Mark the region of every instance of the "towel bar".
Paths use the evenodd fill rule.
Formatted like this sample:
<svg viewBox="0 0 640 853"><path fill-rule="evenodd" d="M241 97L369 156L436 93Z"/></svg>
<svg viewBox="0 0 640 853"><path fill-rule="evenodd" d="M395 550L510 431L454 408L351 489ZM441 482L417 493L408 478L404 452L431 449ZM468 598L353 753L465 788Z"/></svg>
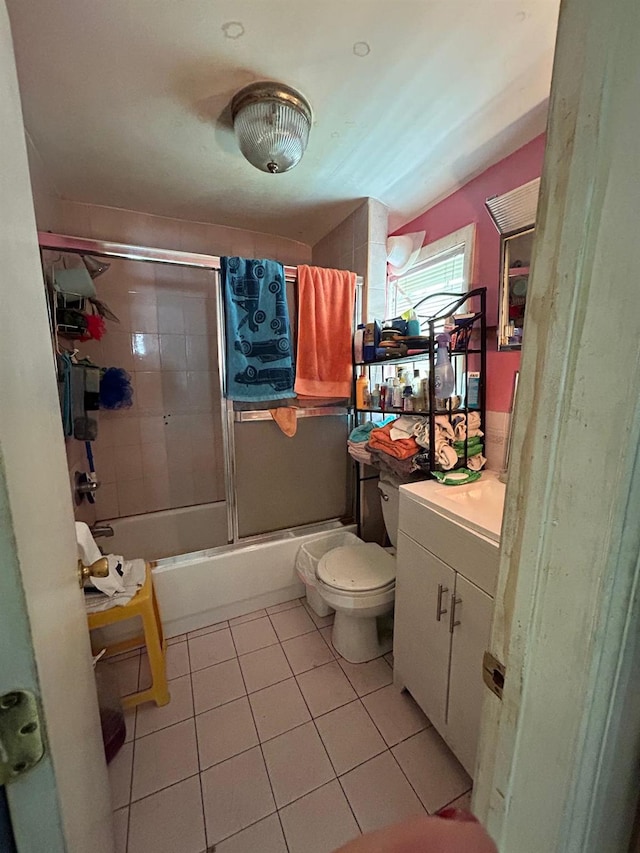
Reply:
<svg viewBox="0 0 640 853"><path fill-rule="evenodd" d="M297 418L332 416L347 416L350 412L348 407L324 407L294 408ZM262 410L247 410L234 412L234 422L240 423L244 422L272 420L269 408Z"/></svg>

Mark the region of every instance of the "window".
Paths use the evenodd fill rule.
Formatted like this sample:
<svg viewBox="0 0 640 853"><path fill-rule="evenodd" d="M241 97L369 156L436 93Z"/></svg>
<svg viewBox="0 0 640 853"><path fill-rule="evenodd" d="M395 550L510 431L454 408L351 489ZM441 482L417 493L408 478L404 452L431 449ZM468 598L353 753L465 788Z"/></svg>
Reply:
<svg viewBox="0 0 640 853"><path fill-rule="evenodd" d="M442 293L463 293L469 289L472 266L475 225L471 224L433 243L423 246L413 267L390 283L390 300L391 316L397 316L416 305L419 301L433 294ZM440 313L453 300L446 295L437 299L433 299L418 308L417 313L422 318Z"/></svg>

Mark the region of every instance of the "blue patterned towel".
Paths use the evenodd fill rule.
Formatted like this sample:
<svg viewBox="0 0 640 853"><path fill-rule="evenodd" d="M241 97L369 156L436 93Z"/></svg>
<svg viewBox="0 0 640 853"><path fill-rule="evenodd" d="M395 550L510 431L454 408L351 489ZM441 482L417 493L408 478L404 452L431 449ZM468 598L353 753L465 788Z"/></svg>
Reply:
<svg viewBox="0 0 640 853"><path fill-rule="evenodd" d="M284 270L281 264L271 260L244 259L237 257L221 257L222 286L224 290L226 345L226 398L241 401L263 401L294 397L294 374Z"/></svg>

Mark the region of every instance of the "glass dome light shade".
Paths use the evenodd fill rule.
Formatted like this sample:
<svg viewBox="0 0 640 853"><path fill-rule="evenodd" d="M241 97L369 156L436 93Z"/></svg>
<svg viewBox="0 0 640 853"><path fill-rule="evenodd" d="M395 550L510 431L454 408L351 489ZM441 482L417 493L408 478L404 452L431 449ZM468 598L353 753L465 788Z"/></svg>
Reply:
<svg viewBox="0 0 640 853"><path fill-rule="evenodd" d="M306 148L311 124L311 110L309 105L299 93L281 84L263 83L253 83L235 95L231 107L234 129L240 149L248 161L257 168L268 173L287 172L299 162Z"/></svg>

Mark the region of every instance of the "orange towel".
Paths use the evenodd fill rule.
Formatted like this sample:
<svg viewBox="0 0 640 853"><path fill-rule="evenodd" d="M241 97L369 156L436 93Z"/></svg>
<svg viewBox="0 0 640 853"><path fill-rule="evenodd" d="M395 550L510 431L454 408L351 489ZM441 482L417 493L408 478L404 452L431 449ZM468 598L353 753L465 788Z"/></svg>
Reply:
<svg viewBox="0 0 640 853"><path fill-rule="evenodd" d="M298 266L298 337L295 390L298 395L321 397L350 397L352 389L352 336L356 275L351 272L307 266Z"/></svg>
<svg viewBox="0 0 640 853"><path fill-rule="evenodd" d="M395 458L402 460L407 459L419 452L420 448L413 437L412 438L392 440L389 433L394 423L389 423L383 427L372 430L369 437L368 446L373 449L383 452Z"/></svg>

